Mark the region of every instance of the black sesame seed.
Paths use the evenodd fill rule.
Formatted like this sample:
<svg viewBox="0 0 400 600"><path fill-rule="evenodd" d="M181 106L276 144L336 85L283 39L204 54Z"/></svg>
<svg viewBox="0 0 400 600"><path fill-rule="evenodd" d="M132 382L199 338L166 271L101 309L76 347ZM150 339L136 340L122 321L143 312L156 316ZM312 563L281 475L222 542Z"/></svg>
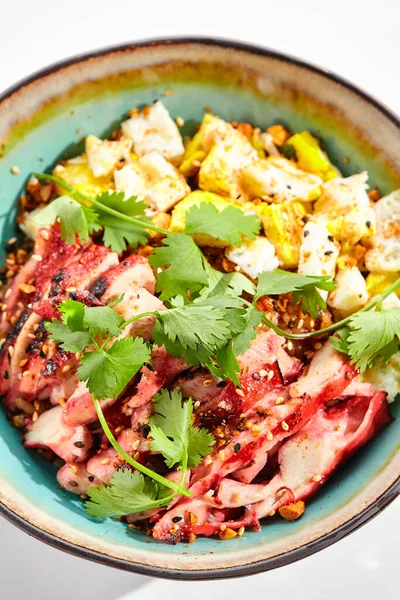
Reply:
<svg viewBox="0 0 400 600"><path fill-rule="evenodd" d="M8 380L7 379L9 378L9 374L7 370L5 370L3 374L4 379Z"/></svg>
<svg viewBox="0 0 400 600"><path fill-rule="evenodd" d="M150 426L147 424L143 424L145 425L140 425L138 428L141 432L144 438L146 439L148 436L150 432Z"/></svg>
<svg viewBox="0 0 400 600"><path fill-rule="evenodd" d="M368 229L369 228L371 227L371 221L366 221L366 225Z"/></svg>
<svg viewBox="0 0 400 600"><path fill-rule="evenodd" d="M73 444L78 448L84 448L85 445L83 441L78 441Z"/></svg>
<svg viewBox="0 0 400 600"><path fill-rule="evenodd" d="M305 216L302 217L303 224L304 222L305 224L309 221L309 217L305 215Z"/></svg>
<svg viewBox="0 0 400 600"><path fill-rule="evenodd" d="M73 480L69 480L69 485L72 487L78 487L78 483L77 482Z"/></svg>
<svg viewBox="0 0 400 600"><path fill-rule="evenodd" d="M333 254L333 250L328 250L323 254L328 255L329 255Z"/></svg>
<svg viewBox="0 0 400 600"><path fill-rule="evenodd" d="M216 387L220 388L224 388L227 384L227 382L223 380L219 382L216 385Z"/></svg>
<svg viewBox="0 0 400 600"><path fill-rule="evenodd" d="M236 443L234 447L234 452L237 453L239 452L241 448L241 444L240 443Z"/></svg>
<svg viewBox="0 0 400 600"><path fill-rule="evenodd" d="M332 242L334 241L334 237L332 235L328 235L328 240Z"/></svg>
<svg viewBox="0 0 400 600"><path fill-rule="evenodd" d="M175 524L176 523L182 520L184 518L181 516L176 516L172 518L172 520Z"/></svg>
<svg viewBox="0 0 400 600"><path fill-rule="evenodd" d="M292 186L291 185L287 185L287 189L291 190L292 188Z"/></svg>
<svg viewBox="0 0 400 600"><path fill-rule="evenodd" d="M261 378L260 375L256 372L252 375L253 379L258 380L262 379Z"/></svg>
<svg viewBox="0 0 400 600"><path fill-rule="evenodd" d="M308 230L304 231L303 236L303 237L307 237L308 236L310 232Z"/></svg>
<svg viewBox="0 0 400 600"><path fill-rule="evenodd" d="M93 475L89 475L88 478L89 481L92 482L96 479L95 478Z"/></svg>

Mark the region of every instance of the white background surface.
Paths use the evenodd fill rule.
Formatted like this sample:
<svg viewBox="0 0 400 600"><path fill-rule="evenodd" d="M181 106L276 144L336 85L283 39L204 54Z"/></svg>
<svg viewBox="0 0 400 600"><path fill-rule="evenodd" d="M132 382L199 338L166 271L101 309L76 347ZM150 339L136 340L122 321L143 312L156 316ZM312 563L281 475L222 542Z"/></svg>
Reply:
<svg viewBox="0 0 400 600"><path fill-rule="evenodd" d="M292 54L340 74L362 87L400 114L400 82L398 58L400 47L399 24L400 10L397 0L337 0L333 2L318 0L246 0L242 2L230 0L185 0L66 0L59 2L52 0L0 0L0 91L39 68L72 55L110 45L158 36L213 35L248 41ZM276 571L239 580L193 583L159 581L106 568L61 553L31 539L0 518L0 599L5 600L77 600L153 599L161 597L166 600L189 596L191 600L204 599L235 600L249 594L275 597L283 600L348 600L361 597L365 600L394 600L399 598L398 570L400 543L400 503L398 500L372 522L341 542L310 558Z"/></svg>

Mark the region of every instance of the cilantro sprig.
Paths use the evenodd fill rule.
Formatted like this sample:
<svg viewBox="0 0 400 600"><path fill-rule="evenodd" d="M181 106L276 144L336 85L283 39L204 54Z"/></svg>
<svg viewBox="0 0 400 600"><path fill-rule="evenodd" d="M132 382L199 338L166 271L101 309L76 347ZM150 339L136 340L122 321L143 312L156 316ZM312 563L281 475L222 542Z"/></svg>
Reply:
<svg viewBox="0 0 400 600"><path fill-rule="evenodd" d="M187 469L198 465L203 457L209 454L215 442L213 436L205 429L200 429L193 426L193 402L191 398L183 402L181 392L162 390L154 397L155 413L149 420L150 430L149 435L151 439L150 444L152 451L159 453L163 456L168 467L179 469L181 473L181 482L184 482ZM90 500L85 503L85 509L91 516L98 517L122 516L168 505L175 496L177 491L168 492L168 487L174 489L173 484L160 476L156 479L155 474L141 465L143 473L133 472L128 469L120 470L115 473L108 484L90 488L88 492ZM150 478L143 475L145 469ZM185 495L192 495L186 489ZM123 458L130 457L124 453Z"/></svg>

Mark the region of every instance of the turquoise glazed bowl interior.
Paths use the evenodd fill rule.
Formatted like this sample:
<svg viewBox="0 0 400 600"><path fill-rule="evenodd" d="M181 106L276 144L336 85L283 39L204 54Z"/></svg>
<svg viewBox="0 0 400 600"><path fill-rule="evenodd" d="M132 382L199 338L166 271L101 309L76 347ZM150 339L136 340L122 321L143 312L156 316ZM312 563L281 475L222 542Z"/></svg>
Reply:
<svg viewBox="0 0 400 600"><path fill-rule="evenodd" d="M296 60L262 49L226 41L203 39L147 41L104 51L68 61L37 74L4 94L0 100L0 222L3 243L15 234L15 204L32 172L50 170L57 160L82 150L82 136L92 133L101 137L109 134L132 107L151 103L159 97L175 117L179 115L185 120L184 134L193 133L195 124L201 120L206 106L225 119L250 122L263 128L274 123L283 123L295 131L307 129L321 137L332 160L346 176L368 169L371 187L377 185L383 194L400 186L399 120L378 103L339 78ZM37 453L24 448L18 431L8 423L4 410L0 409L0 512L24 530L50 544L98 562L148 574L188 579L238 576L274 568L306 556L336 541L370 519L398 494L400 466L400 401L391 405L394 421L379 437L368 444L308 503L304 516L295 523L273 518L263 524L261 532L246 532L243 537L227 541L199 537L194 544L172 546L157 542L115 520L93 520L84 513L81 500L57 487L56 468ZM19 166L20 174L10 172L13 165Z"/></svg>

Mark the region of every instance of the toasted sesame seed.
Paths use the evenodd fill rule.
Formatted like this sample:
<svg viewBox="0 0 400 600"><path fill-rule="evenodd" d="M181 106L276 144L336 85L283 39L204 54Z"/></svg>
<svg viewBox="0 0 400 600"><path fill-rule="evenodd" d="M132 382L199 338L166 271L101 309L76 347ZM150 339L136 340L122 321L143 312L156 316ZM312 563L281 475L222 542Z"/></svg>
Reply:
<svg viewBox="0 0 400 600"><path fill-rule="evenodd" d="M37 411L35 411L32 416L32 421L35 422L38 420L39 415Z"/></svg>
<svg viewBox="0 0 400 600"><path fill-rule="evenodd" d="M179 126L177 127L183 127L185 123L184 119L182 117L178 116L177 116L175 120L177 125Z"/></svg>
<svg viewBox="0 0 400 600"><path fill-rule="evenodd" d="M273 435L271 431L268 431L266 435L266 439L269 441L271 441L273 439Z"/></svg>
<svg viewBox="0 0 400 600"><path fill-rule="evenodd" d="M75 354L75 358L78 362L81 359L82 355L82 353L80 352L76 352Z"/></svg>
<svg viewBox="0 0 400 600"><path fill-rule="evenodd" d="M106 465L110 463L110 458L107 457L107 458L102 459L100 464L102 465Z"/></svg>
<svg viewBox="0 0 400 600"><path fill-rule="evenodd" d="M236 272L240 272L241 271L241 267L238 265L237 264L234 268L235 273Z"/></svg>
<svg viewBox="0 0 400 600"><path fill-rule="evenodd" d="M243 528L242 526L240 529L239 527L238 533L237 531L238 536L242 536L245 530L244 526Z"/></svg>
<svg viewBox="0 0 400 600"><path fill-rule="evenodd" d="M226 526L225 524L221 524L220 527L220 531L225 531L227 527Z"/></svg>
<svg viewBox="0 0 400 600"><path fill-rule="evenodd" d="M293 343L290 339L287 343L287 349L289 350L293 350Z"/></svg>
<svg viewBox="0 0 400 600"><path fill-rule="evenodd" d="M140 440L139 439L135 441L132 444L132 450L136 451L138 448L140 444Z"/></svg>
<svg viewBox="0 0 400 600"><path fill-rule="evenodd" d="M140 457L140 453L138 452L136 452L133 457L134 459L134 460L138 461Z"/></svg>
<svg viewBox="0 0 400 600"><path fill-rule="evenodd" d="M41 229L40 234L41 238L47 241L48 239L49 241L49 233L47 229Z"/></svg>
<svg viewBox="0 0 400 600"><path fill-rule="evenodd" d="M304 319L300 319L298 322L297 326L299 327L297 328L301 328L302 327L304 323Z"/></svg>
<svg viewBox="0 0 400 600"><path fill-rule="evenodd" d="M33 254L32 257L32 259L38 262L41 262L42 260L42 256L37 254Z"/></svg>
<svg viewBox="0 0 400 600"><path fill-rule="evenodd" d="M201 405L200 401L196 401L194 404L194 409L197 410L200 406Z"/></svg>
<svg viewBox="0 0 400 600"><path fill-rule="evenodd" d="M282 421L281 425L283 430L288 431L289 429L289 425L285 422L287 421Z"/></svg>
<svg viewBox="0 0 400 600"><path fill-rule="evenodd" d="M19 364L20 367L22 367L26 365L28 361L28 359L22 359Z"/></svg>
<svg viewBox="0 0 400 600"><path fill-rule="evenodd" d="M322 348L322 344L319 342L318 342L314 345L314 349L317 350L321 349Z"/></svg>
<svg viewBox="0 0 400 600"><path fill-rule="evenodd" d="M68 372L71 368L71 366L69 365L65 365L62 369L62 371L63 373Z"/></svg>
<svg viewBox="0 0 400 600"><path fill-rule="evenodd" d="M78 289L74 286L71 286L66 288L66 292L70 293L78 291L76 290Z"/></svg>
<svg viewBox="0 0 400 600"><path fill-rule="evenodd" d="M12 166L11 168L11 172L14 174L20 174L20 172L21 172L19 167L17 166Z"/></svg>
<svg viewBox="0 0 400 600"><path fill-rule="evenodd" d="M78 473L78 469L77 465L70 465L70 469L72 470L74 474L77 474Z"/></svg>
<svg viewBox="0 0 400 600"><path fill-rule="evenodd" d="M207 379L203 381L203 386L208 387L210 387L213 383L214 382L213 379Z"/></svg>
<svg viewBox="0 0 400 600"><path fill-rule="evenodd" d="M18 285L19 290L23 292L24 293L28 294L32 293L36 290L35 286L23 283Z"/></svg>
<svg viewBox="0 0 400 600"><path fill-rule="evenodd" d="M31 371L29 369L25 371L22 374L23 377L27 377L31 375Z"/></svg>
<svg viewBox="0 0 400 600"><path fill-rule="evenodd" d="M241 397L245 397L245 395L242 389L238 388L235 389L237 390L235 390L237 394Z"/></svg>
<svg viewBox="0 0 400 600"><path fill-rule="evenodd" d="M5 294L4 297L6 300L9 297L12 292L12 290L10 289L8 289Z"/></svg>
<svg viewBox="0 0 400 600"><path fill-rule="evenodd" d="M27 337L29 337L31 339L36 339L36 337L33 333L29 332L27 335Z"/></svg>
<svg viewBox="0 0 400 600"><path fill-rule="evenodd" d="M312 330L315 326L315 322L314 320L310 320L309 325Z"/></svg>
<svg viewBox="0 0 400 600"><path fill-rule="evenodd" d="M8 351L10 357L13 357L14 353L14 348L13 346L9 346Z"/></svg>
<svg viewBox="0 0 400 600"><path fill-rule="evenodd" d="M275 512L277 511L273 510L271 512L270 510L269 516L272 517L277 513Z"/></svg>
<svg viewBox="0 0 400 600"><path fill-rule="evenodd" d="M213 462L212 458L208 458L205 462L205 465L208 466L212 464Z"/></svg>
<svg viewBox="0 0 400 600"><path fill-rule="evenodd" d="M225 459L225 455L223 451L220 451L219 454L219 459L222 461L226 460Z"/></svg>
<svg viewBox="0 0 400 600"><path fill-rule="evenodd" d="M315 482L320 482L322 480L322 476L318 474L312 477L312 481Z"/></svg>
<svg viewBox="0 0 400 600"><path fill-rule="evenodd" d="M265 377L270 374L264 369L261 369L259 372L259 376L261 377Z"/></svg>
<svg viewBox="0 0 400 600"><path fill-rule="evenodd" d="M270 380L274 377L274 373L275 374L273 370L270 370L268 373L268 380Z"/></svg>
<svg viewBox="0 0 400 600"><path fill-rule="evenodd" d="M191 163L193 167L197 167L197 168L201 166L201 161L194 159Z"/></svg>
<svg viewBox="0 0 400 600"><path fill-rule="evenodd" d="M1 310L3 312L5 312L7 309L8 308L7 304L3 304Z"/></svg>
<svg viewBox="0 0 400 600"><path fill-rule="evenodd" d="M251 428L252 435L253 434L258 435L261 431L261 427L257 425L253 425Z"/></svg>
<svg viewBox="0 0 400 600"><path fill-rule="evenodd" d="M278 397L277 397L275 401L275 405L281 405L283 404L285 400L284 397L280 396Z"/></svg>

